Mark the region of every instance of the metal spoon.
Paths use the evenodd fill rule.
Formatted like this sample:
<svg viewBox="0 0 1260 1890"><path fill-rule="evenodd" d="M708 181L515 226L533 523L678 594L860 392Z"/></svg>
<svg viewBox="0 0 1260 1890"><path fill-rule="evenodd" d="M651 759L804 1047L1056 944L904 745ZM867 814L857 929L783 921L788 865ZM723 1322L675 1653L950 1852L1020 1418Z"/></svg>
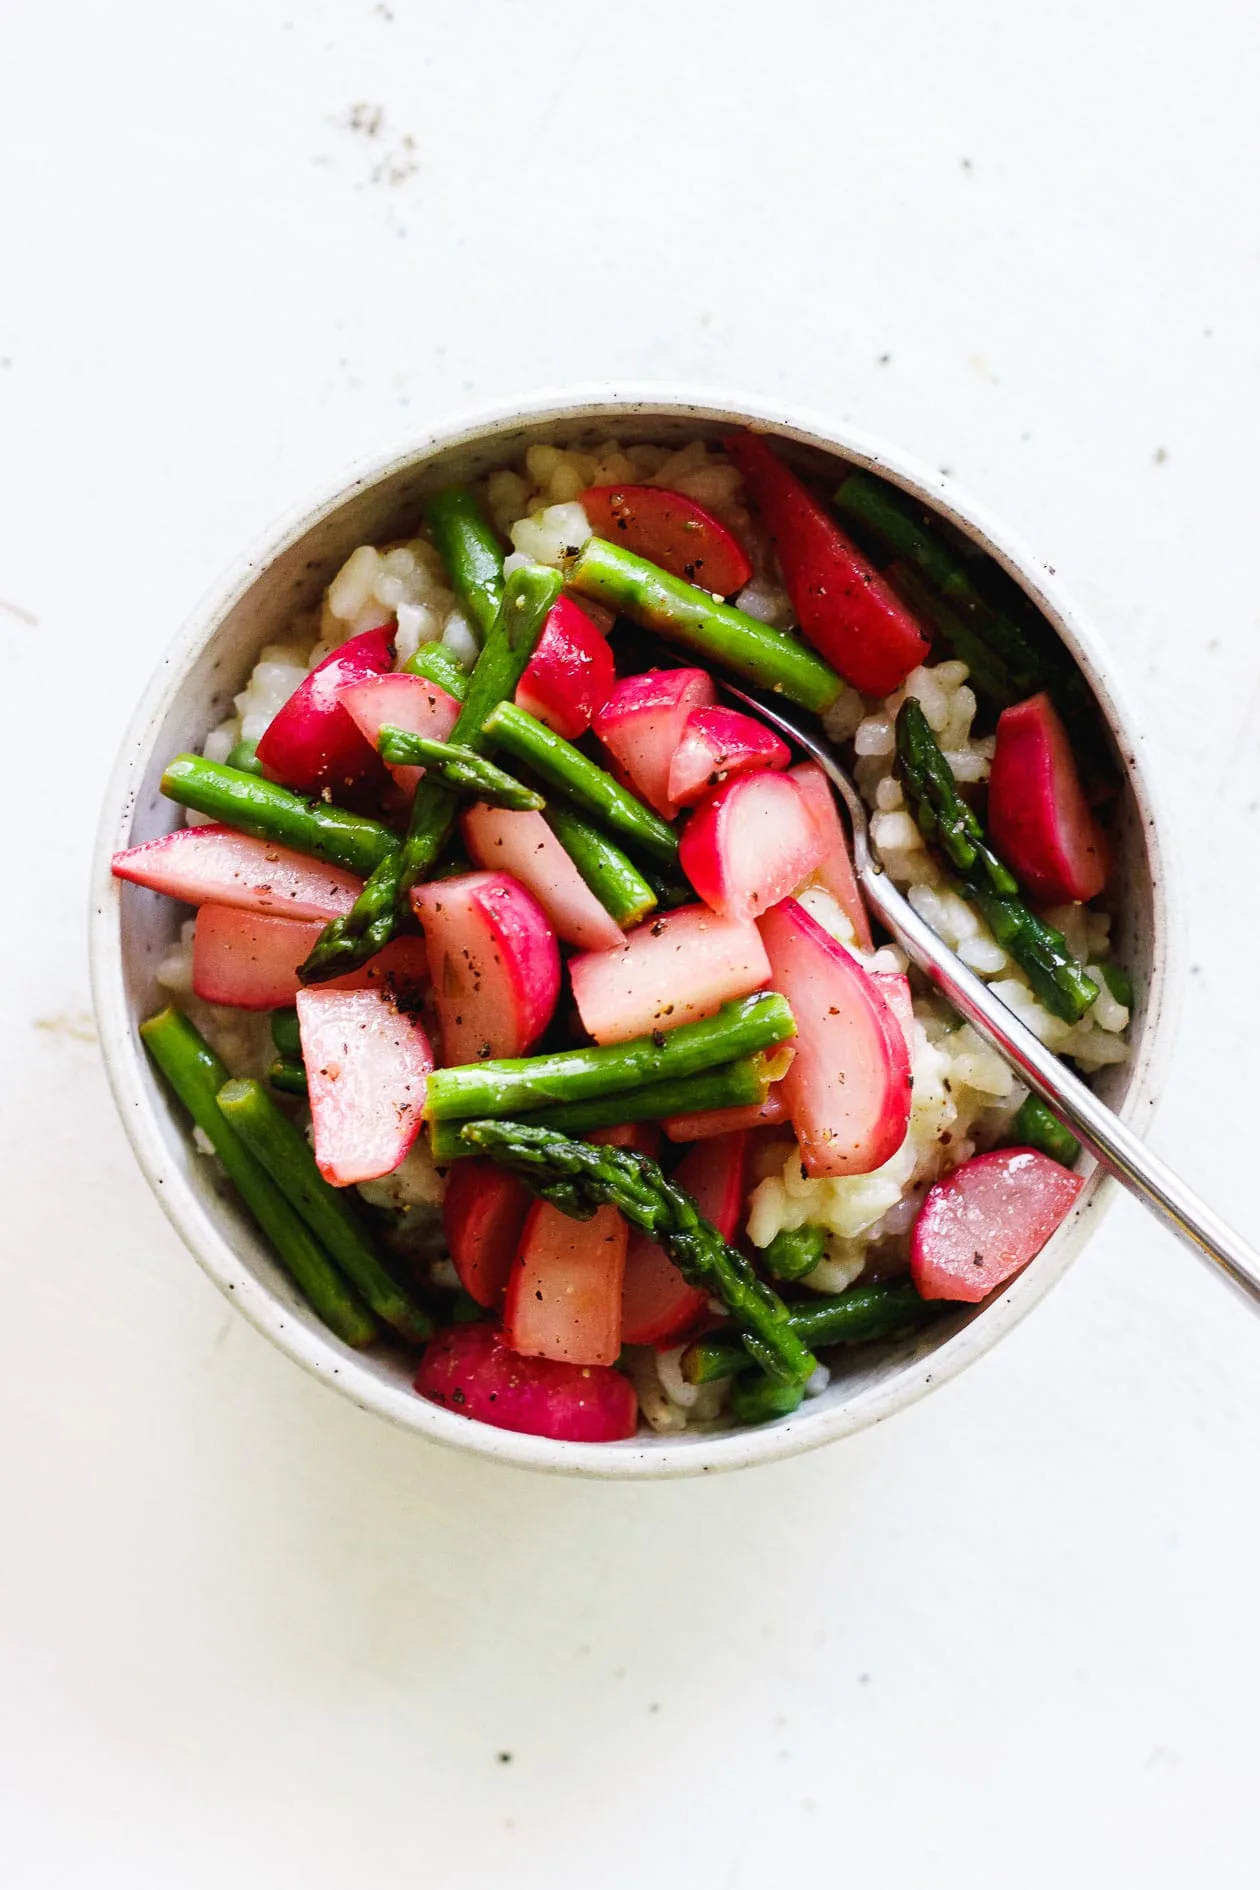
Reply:
<svg viewBox="0 0 1260 1890"><path fill-rule="evenodd" d="M851 820L856 876L865 899L910 958L964 1018L989 1040L1094 1156L1167 1225L1252 1301L1260 1304L1260 1253L1235 1232L1157 1156L959 959L914 910L871 855L866 809L855 786L825 741L799 727L775 705L724 682L720 685L819 763L841 794Z"/></svg>

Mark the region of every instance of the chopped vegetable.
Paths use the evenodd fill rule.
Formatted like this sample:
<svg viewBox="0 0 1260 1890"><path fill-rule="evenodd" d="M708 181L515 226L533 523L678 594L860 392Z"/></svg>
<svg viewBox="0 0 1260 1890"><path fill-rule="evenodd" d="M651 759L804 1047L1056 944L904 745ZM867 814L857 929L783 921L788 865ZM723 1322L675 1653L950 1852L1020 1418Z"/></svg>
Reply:
<svg viewBox="0 0 1260 1890"><path fill-rule="evenodd" d="M717 1136L749 1129L770 1127L787 1121L787 1110L779 1082L773 1082L763 1102L736 1107L699 1110L665 1118L662 1125L669 1140L675 1142L701 1141Z"/></svg>
<svg viewBox="0 0 1260 1890"><path fill-rule="evenodd" d="M769 982L770 964L756 926L746 919L724 919L706 906L689 905L659 916L627 933L617 948L575 956L569 967L573 993L584 1028L599 1044L619 1043L651 1031L675 1032L678 1027L712 1015L731 1000L742 998Z"/></svg>
<svg viewBox="0 0 1260 1890"><path fill-rule="evenodd" d="M483 871L439 880L415 887L411 899L425 936L442 1033L443 1061L458 1064L486 1058L522 1056L548 1027L560 990L560 963L556 940L542 907L526 887L506 873Z"/></svg>
<svg viewBox="0 0 1260 1890"><path fill-rule="evenodd" d="M438 685L406 673L379 676L341 689L339 699L368 743L377 750L382 729L391 726L444 743L448 741L459 715L460 701ZM414 794L425 767L396 762L385 756L392 777L407 794Z"/></svg>
<svg viewBox="0 0 1260 1890"><path fill-rule="evenodd" d="M873 950L869 919L858 886L848 839L838 813L830 784L821 766L815 762L807 762L790 770L790 775L807 802L822 833L826 849L816 872L817 879L839 903L853 927L855 940L860 949L869 952Z"/></svg>
<svg viewBox="0 0 1260 1890"><path fill-rule="evenodd" d="M635 925L647 916L657 904L658 893L623 851L594 826L570 808L553 804L544 810L543 819L593 895L620 929ZM607 938L606 946L621 942Z"/></svg>
<svg viewBox="0 0 1260 1890"><path fill-rule="evenodd" d="M821 1349L838 1344L855 1344L889 1336L925 1322L940 1309L922 1299L915 1287L898 1279L851 1287L839 1295L812 1296L792 1304L787 1310L788 1321L804 1344ZM683 1355L680 1368L688 1383L703 1384L726 1378L747 1368L750 1355L738 1335L722 1330L696 1340Z"/></svg>
<svg viewBox="0 0 1260 1890"><path fill-rule="evenodd" d="M676 1342L704 1316L709 1302L705 1287L688 1283L660 1243L639 1228L631 1233L626 1257L621 1309L622 1343L662 1345ZM675 1173L675 1184L690 1194L700 1212L727 1242L734 1241L744 1209L747 1136L736 1133L698 1144L683 1159Z"/></svg>
<svg viewBox="0 0 1260 1890"><path fill-rule="evenodd" d="M498 540L475 495L467 486L454 485L433 493L422 504L423 516L457 597L482 640L488 639L504 596L504 556Z"/></svg>
<svg viewBox="0 0 1260 1890"><path fill-rule="evenodd" d="M736 538L716 517L682 493L652 486L624 485L589 488L578 496L593 531L657 565L670 574L725 598L741 590L752 577L752 563Z"/></svg>
<svg viewBox="0 0 1260 1890"><path fill-rule="evenodd" d="M761 1253L762 1264L773 1279L794 1281L813 1271L823 1257L827 1242L826 1228L807 1223L795 1229L782 1229Z"/></svg>
<svg viewBox="0 0 1260 1890"><path fill-rule="evenodd" d="M459 793L470 794L491 805L515 811L538 811L546 804L543 798L474 750L461 744L427 738L386 724L379 732L378 747L383 759L391 764L410 763L416 776L428 772Z"/></svg>
<svg viewBox="0 0 1260 1890"><path fill-rule="evenodd" d="M679 806L692 805L731 777L751 772L787 769L791 752L779 736L749 714L719 706L695 708L690 712L669 764L667 791L670 802Z"/></svg>
<svg viewBox="0 0 1260 1890"><path fill-rule="evenodd" d="M515 703L557 734L573 742L583 735L612 692L616 679L614 659L607 639L572 597L562 593L549 612L536 648L515 692Z"/></svg>
<svg viewBox="0 0 1260 1890"><path fill-rule="evenodd" d="M193 991L202 1001L254 1011L270 1011L293 1002L300 985L297 972L322 929L320 920L306 922L227 906L208 904L199 908L193 946Z"/></svg>
<svg viewBox="0 0 1260 1890"><path fill-rule="evenodd" d="M1084 1179L1033 1148L1008 1148L973 1157L931 1188L915 1223L911 1251L911 1273L915 1286L924 1298L979 1303L1029 1262L1068 1216L1084 1185Z"/></svg>
<svg viewBox="0 0 1260 1890"><path fill-rule="evenodd" d="M598 897L548 821L538 812L509 812L478 802L463 812L459 828L473 862L487 870L500 870L513 876L535 896L560 940L582 949L605 949L621 944L621 927Z"/></svg>
<svg viewBox="0 0 1260 1890"><path fill-rule="evenodd" d="M716 790L690 817L680 845L680 862L695 889L714 911L733 922L755 919L785 898L821 865L827 851L827 841L810 805L790 776L766 772L742 775Z"/></svg>
<svg viewBox="0 0 1260 1890"><path fill-rule="evenodd" d="M1033 1148L1065 1167L1072 1167L1080 1154L1081 1146L1074 1135L1065 1127L1038 1096L1030 1092L1015 1115L1004 1139L1013 1146Z"/></svg>
<svg viewBox="0 0 1260 1890"><path fill-rule="evenodd" d="M272 845L281 845L363 878L399 849L398 836L382 823L318 800L309 801L256 774L207 761L199 755L178 755L168 764L160 784L164 796L236 831Z"/></svg>
<svg viewBox="0 0 1260 1890"><path fill-rule="evenodd" d="M632 1386L620 1372L605 1366L582 1367L539 1358L526 1358L511 1350L494 1327L482 1321L440 1330L426 1350L414 1386L421 1395L461 1415L507 1430L572 1442L613 1442L634 1436L638 1408Z"/></svg>
<svg viewBox="0 0 1260 1890"><path fill-rule="evenodd" d="M450 1171L443 1201L444 1230L452 1262L464 1289L483 1307L500 1307L530 1205L530 1192L518 1178L489 1160L477 1159L461 1162Z"/></svg>
<svg viewBox="0 0 1260 1890"><path fill-rule="evenodd" d="M988 822L995 845L1034 898L1048 904L1092 900L1102 891L1108 876L1107 844L1082 787L1066 731L1047 693L1005 709L999 718L989 783Z"/></svg>
<svg viewBox="0 0 1260 1890"><path fill-rule="evenodd" d="M431 642L419 646L403 665L403 673L434 683L461 705L467 695L468 673L458 658L441 642Z"/></svg>
<svg viewBox="0 0 1260 1890"><path fill-rule="evenodd" d="M666 820L674 820L679 810L678 802L670 795L668 783L672 764L692 710L716 703L716 688L707 672L696 667L653 671L625 678L616 685L592 723L595 733L629 781L632 788Z"/></svg>
<svg viewBox="0 0 1260 1890"><path fill-rule="evenodd" d="M505 1340L516 1352L590 1366L612 1365L620 1354L622 1283L629 1229L615 1206L601 1206L589 1220L577 1221L546 1201L536 1201L528 1213L518 1252L509 1273L503 1319Z"/></svg>
<svg viewBox="0 0 1260 1890"><path fill-rule="evenodd" d="M351 909L362 883L342 868L316 863L291 849L241 834L221 825L180 829L112 856L113 875L194 905L213 904L294 920L324 920Z"/></svg>
<svg viewBox="0 0 1260 1890"><path fill-rule="evenodd" d="M421 1125L426 1082L434 1064L431 1049L421 1025L400 1011L383 991L368 989L354 991L327 989L299 991L296 1003L311 1106L315 1156L324 1179L341 1187L391 1173L409 1152Z"/></svg>
<svg viewBox="0 0 1260 1890"><path fill-rule="evenodd" d="M393 626L384 626L352 637L322 661L281 707L257 743L256 760L267 777L299 792L316 793L326 788L336 792L369 779L379 766L374 751L340 699L342 690L393 669Z"/></svg>

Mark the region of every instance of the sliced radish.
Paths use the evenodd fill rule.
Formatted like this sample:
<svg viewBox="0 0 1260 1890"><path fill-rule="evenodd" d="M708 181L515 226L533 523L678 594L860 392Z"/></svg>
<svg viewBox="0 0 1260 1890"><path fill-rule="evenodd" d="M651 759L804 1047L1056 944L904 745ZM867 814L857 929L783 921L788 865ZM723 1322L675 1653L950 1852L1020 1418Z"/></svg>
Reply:
<svg viewBox="0 0 1260 1890"><path fill-rule="evenodd" d="M438 685L417 675L402 672L379 676L341 688L338 698L367 742L375 749L382 727L391 726L438 741L448 740L461 710L458 701ZM406 793L413 794L425 770L416 765L391 765L388 772Z"/></svg>
<svg viewBox="0 0 1260 1890"><path fill-rule="evenodd" d="M1037 901L1053 904L1094 899L1106 883L1109 867L1107 842L1084 793L1066 730L1048 695L1042 693L1004 710L999 717L989 783L988 822L994 847Z"/></svg>
<svg viewBox="0 0 1260 1890"><path fill-rule="evenodd" d="M574 996L584 1028L599 1044L621 1041L655 1030L667 1030L714 1014L723 1003L759 989L770 977L770 964L755 924L721 918L704 905L676 908L629 931L617 949L581 954L570 961L569 970Z"/></svg>
<svg viewBox="0 0 1260 1890"><path fill-rule="evenodd" d="M206 1002L262 1012L292 1004L300 985L296 970L310 953L323 928L320 922L303 922L225 906L203 905L198 912L193 945L193 991Z"/></svg>
<svg viewBox="0 0 1260 1890"><path fill-rule="evenodd" d="M425 934L436 1005L442 1026L443 1060L448 1065L525 1053L551 1020L561 985L557 940L538 901L520 882L505 872L476 872L414 887L411 902Z"/></svg>
<svg viewBox="0 0 1260 1890"><path fill-rule="evenodd" d="M335 991L322 986L300 989L296 998L302 1053L307 1074L316 1160L325 1178L338 1187L369 1180L391 1173L410 1151L420 1129L428 1073L433 1069L433 1056L424 1030L380 990Z"/></svg>
<svg viewBox="0 0 1260 1890"><path fill-rule="evenodd" d="M915 1040L913 999L909 981L905 974L892 972L868 972L869 976L883 997L903 1034L909 1055L913 1061Z"/></svg>
<svg viewBox="0 0 1260 1890"><path fill-rule="evenodd" d="M515 1352L583 1365L611 1365L620 1353L621 1298L628 1232L626 1221L615 1207L603 1206L589 1220L577 1221L548 1202L538 1201L529 1210L517 1255L510 1270L504 1307L504 1338Z"/></svg>
<svg viewBox="0 0 1260 1890"><path fill-rule="evenodd" d="M974 1157L930 1188L912 1232L911 1277L922 1297L976 1303L1034 1258L1067 1216L1084 1186L1084 1179L1032 1148L1006 1148Z"/></svg>
<svg viewBox="0 0 1260 1890"><path fill-rule="evenodd" d="M691 815L680 844L680 864L698 895L719 914L734 921L755 918L776 905L818 867L826 853L826 841L805 798L792 778L771 772L740 776L716 791Z"/></svg>
<svg viewBox="0 0 1260 1890"><path fill-rule="evenodd" d="M466 1159L452 1164L443 1201L444 1229L450 1257L464 1289L482 1306L500 1306L532 1198L524 1182L490 1160Z"/></svg>
<svg viewBox="0 0 1260 1890"><path fill-rule="evenodd" d="M785 900L759 922L771 965L773 987L787 998L797 1023L796 1056L781 1084L808 1176L820 1177L867 1173L879 1167L899 1149L908 1128L911 1097L909 1054L903 1031L873 979L795 900Z"/></svg>
<svg viewBox="0 0 1260 1890"><path fill-rule="evenodd" d="M708 673L695 667L635 674L618 683L593 721L594 731L626 776L632 789L668 821L679 811L668 790L670 768L692 710L715 704L716 690Z"/></svg>
<svg viewBox="0 0 1260 1890"><path fill-rule="evenodd" d="M323 984L320 988L327 990L379 989L405 1010L412 1010L421 1002L429 983L427 955L423 940L418 936L403 934L396 937L358 969Z"/></svg>
<svg viewBox="0 0 1260 1890"><path fill-rule="evenodd" d="M621 1337L624 1344L664 1344L680 1338L704 1315L708 1304L707 1291L688 1284L660 1244L638 1229L631 1231L627 1252L622 1295ZM683 1158L673 1179L694 1197L701 1212L727 1241L734 1237L744 1210L747 1137L737 1133L700 1143Z"/></svg>
<svg viewBox="0 0 1260 1890"><path fill-rule="evenodd" d="M589 488L578 496L594 533L649 560L678 577L725 597L742 589L752 576L752 563L734 535L717 518L680 492L644 485L620 485Z"/></svg>
<svg viewBox="0 0 1260 1890"><path fill-rule="evenodd" d="M826 842L827 849L817 869L817 878L838 902L852 924L856 943L864 951L873 951L869 920L858 885L847 837L838 812L830 784L822 768L814 761L792 768L789 773L805 798Z"/></svg>
<svg viewBox="0 0 1260 1890"><path fill-rule="evenodd" d="M724 441L728 453L743 474L752 499L770 533L802 632L850 684L865 693L883 697L897 688L928 653L929 641L915 618L825 508L760 437L745 433Z"/></svg>
<svg viewBox="0 0 1260 1890"><path fill-rule="evenodd" d="M693 710L687 720L680 743L671 762L667 788L669 799L680 805L690 805L732 776L757 771L786 769L791 752L781 739L757 719L739 711L717 706Z"/></svg>
<svg viewBox="0 0 1260 1890"><path fill-rule="evenodd" d="M662 1126L671 1142L692 1142L739 1131L773 1126L787 1121L787 1111L780 1084L772 1084L764 1102L699 1112L665 1119Z"/></svg>
<svg viewBox="0 0 1260 1890"><path fill-rule="evenodd" d="M471 858L481 868L509 872L535 896L561 941L584 950L612 949L622 944L622 930L596 897L540 813L498 809L479 802L462 814L461 832Z"/></svg>
<svg viewBox="0 0 1260 1890"><path fill-rule="evenodd" d="M594 715L605 705L616 681L614 661L607 639L583 608L563 593L549 612L532 657L516 689L515 702L556 733L573 742L589 729Z"/></svg>
<svg viewBox="0 0 1260 1890"><path fill-rule="evenodd" d="M277 713L257 744L257 761L267 776L300 792L315 792L326 787L338 791L379 773L379 759L340 700L341 689L392 670L394 628L383 626L350 638L314 669Z"/></svg>
<svg viewBox="0 0 1260 1890"><path fill-rule="evenodd" d="M499 1331L484 1321L440 1330L425 1350L415 1382L417 1393L459 1414L502 1429L572 1442L612 1442L633 1437L637 1424L637 1402L632 1385L622 1374L606 1366L581 1367L518 1355L505 1344Z"/></svg>
<svg viewBox="0 0 1260 1890"><path fill-rule="evenodd" d="M300 920L329 920L349 912L362 888L362 881L343 869L319 862L295 851L247 836L222 825L180 829L114 855L111 864L114 875L193 905L225 905Z"/></svg>
<svg viewBox="0 0 1260 1890"><path fill-rule="evenodd" d="M661 1138L659 1125L654 1120L610 1126L589 1132L584 1139L596 1144L632 1150L655 1158L659 1151Z"/></svg>

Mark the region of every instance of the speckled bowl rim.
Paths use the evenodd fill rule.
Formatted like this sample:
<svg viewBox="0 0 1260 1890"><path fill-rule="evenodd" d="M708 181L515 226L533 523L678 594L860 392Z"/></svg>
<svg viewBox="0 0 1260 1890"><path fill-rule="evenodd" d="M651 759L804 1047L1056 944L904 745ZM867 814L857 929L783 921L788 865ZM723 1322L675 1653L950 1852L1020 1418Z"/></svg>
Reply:
<svg viewBox="0 0 1260 1890"><path fill-rule="evenodd" d="M494 1429L440 1408L403 1387L384 1383L330 1335L303 1329L268 1287L253 1276L164 1146L125 989L118 883L109 872L110 854L128 843L135 798L156 737L203 646L272 560L355 495L406 466L528 423L576 422L655 413L771 429L802 445L840 454L928 501L1010 572L1053 621L1091 683L1128 771L1150 862L1153 928L1146 1021L1120 1113L1138 1129L1147 1125L1172 1051L1172 1010L1166 999L1180 957L1180 912L1170 881L1165 819L1148 774L1145 738L1120 699L1109 655L1049 567L949 478L856 428L806 409L723 389L615 382L545 390L458 416L359 466L330 491L281 520L213 586L187 620L154 674L130 725L103 800L92 882L90 961L94 1004L108 1080L134 1153L161 1206L203 1269L245 1317L293 1360L360 1406L437 1442L501 1462L563 1474L613 1479L650 1479L695 1475L765 1463L815 1448L883 1420L952 1378L998 1343L1059 1280L1098 1223L1118 1184L1095 1170L1072 1217L1031 1265L964 1328L852 1396L811 1401L792 1417L762 1428L611 1445L572 1444Z"/></svg>

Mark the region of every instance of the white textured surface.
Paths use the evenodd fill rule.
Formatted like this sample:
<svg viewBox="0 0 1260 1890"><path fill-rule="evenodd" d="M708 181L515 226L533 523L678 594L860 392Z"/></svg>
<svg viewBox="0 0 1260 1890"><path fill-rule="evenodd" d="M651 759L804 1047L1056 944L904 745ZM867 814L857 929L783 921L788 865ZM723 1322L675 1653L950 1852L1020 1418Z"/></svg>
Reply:
<svg viewBox="0 0 1260 1890"><path fill-rule="evenodd" d="M1156 1140L1252 1231L1254 1009L1240 1001L1260 915L1256 878L1260 602L1254 560L1260 25L1238 1L1208 0L1190 16L1128 3L853 7L648 2L637 7L237 2L199 9L11 0L0 23L0 519L9 889L4 926L0 1399L0 1876L15 1886L373 1885L750 1886L825 1870L885 1886L1254 1883L1255 1692L1260 1326L1126 1203L1045 1307L971 1374L881 1430L805 1459L697 1487L570 1486L440 1453L363 1417L306 1380L221 1306L149 1200L113 1118L87 1025L82 898L99 786L140 686L188 604L269 517L427 417L536 383L622 374L745 384L837 412L953 470L1054 561L1115 647L1170 773L1192 927L1182 1035Z"/></svg>

